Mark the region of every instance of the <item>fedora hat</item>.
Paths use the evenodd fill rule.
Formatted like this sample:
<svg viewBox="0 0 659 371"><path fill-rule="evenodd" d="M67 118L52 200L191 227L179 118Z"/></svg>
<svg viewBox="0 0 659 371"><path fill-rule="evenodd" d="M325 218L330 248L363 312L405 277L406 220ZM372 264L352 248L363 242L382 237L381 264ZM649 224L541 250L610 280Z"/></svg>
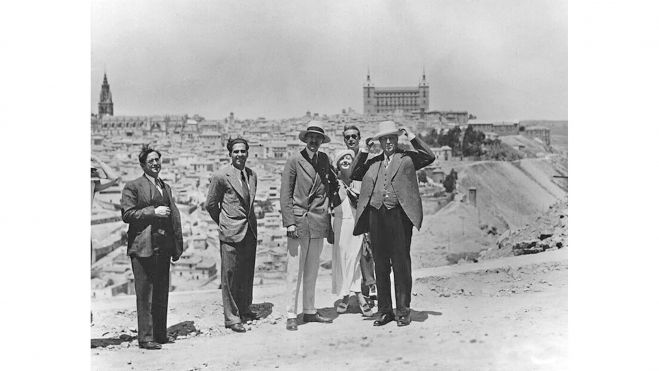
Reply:
<svg viewBox="0 0 659 371"><path fill-rule="evenodd" d="M321 126L323 122L312 120L307 125L307 129L300 131L298 137L301 141L306 143L305 138L308 133L316 133L324 136L323 143L328 143L331 141L329 136L327 136Z"/></svg>
<svg viewBox="0 0 659 371"><path fill-rule="evenodd" d="M399 130L396 126L395 122L391 121L384 121L379 124L379 129L377 133L372 137L372 140L377 140L381 137L389 135L400 135L400 131Z"/></svg>

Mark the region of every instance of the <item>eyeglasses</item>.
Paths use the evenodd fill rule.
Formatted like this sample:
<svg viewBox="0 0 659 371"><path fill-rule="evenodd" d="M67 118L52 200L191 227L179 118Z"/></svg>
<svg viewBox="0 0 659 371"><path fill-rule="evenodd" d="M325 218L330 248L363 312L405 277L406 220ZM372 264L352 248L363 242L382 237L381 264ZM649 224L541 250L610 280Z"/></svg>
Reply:
<svg viewBox="0 0 659 371"><path fill-rule="evenodd" d="M356 134L350 134L352 135L348 135L344 136L345 141L346 140L353 139L357 139L360 137Z"/></svg>

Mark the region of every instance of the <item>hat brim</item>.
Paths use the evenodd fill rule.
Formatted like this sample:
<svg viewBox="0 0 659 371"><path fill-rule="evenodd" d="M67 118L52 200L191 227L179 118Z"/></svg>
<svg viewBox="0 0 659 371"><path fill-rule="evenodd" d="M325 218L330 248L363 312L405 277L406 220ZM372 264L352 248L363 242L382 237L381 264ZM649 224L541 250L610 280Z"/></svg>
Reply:
<svg viewBox="0 0 659 371"><path fill-rule="evenodd" d="M387 131L378 133L373 136L372 139L373 140L377 140L381 137L391 135L395 135L400 136L401 134L399 130L397 129L395 130Z"/></svg>
<svg viewBox="0 0 659 371"><path fill-rule="evenodd" d="M306 143L305 138L308 133L314 133L318 134L323 135L324 139L323 138L323 143L329 143L331 140L331 138L324 133L318 131L312 130L303 130L299 133L298 137L301 141Z"/></svg>

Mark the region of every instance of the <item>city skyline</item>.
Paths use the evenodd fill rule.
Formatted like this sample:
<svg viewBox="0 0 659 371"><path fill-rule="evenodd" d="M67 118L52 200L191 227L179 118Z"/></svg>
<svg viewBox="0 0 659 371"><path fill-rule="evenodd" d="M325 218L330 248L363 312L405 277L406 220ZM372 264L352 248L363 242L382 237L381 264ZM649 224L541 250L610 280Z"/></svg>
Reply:
<svg viewBox="0 0 659 371"><path fill-rule="evenodd" d="M539 1L534 2L452 1L403 3L390 1L342 2L313 2L289 1L275 4L256 0L240 2L159 2L93 1L91 17L91 111L96 114L103 74L107 73L115 105L115 115L196 114L209 118L223 118L233 111L238 118L266 117L272 119L301 116L307 111L332 114L350 107L360 113L363 107L362 88L368 70L375 86L417 86L425 69L430 91L430 110L466 110L482 119L567 119L567 2Z"/></svg>

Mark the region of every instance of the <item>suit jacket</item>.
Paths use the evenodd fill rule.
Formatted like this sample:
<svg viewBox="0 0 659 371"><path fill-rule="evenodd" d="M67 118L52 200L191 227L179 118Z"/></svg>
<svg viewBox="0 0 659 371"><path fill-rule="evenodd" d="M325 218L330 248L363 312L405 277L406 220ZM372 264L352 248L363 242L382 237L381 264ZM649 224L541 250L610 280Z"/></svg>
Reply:
<svg viewBox="0 0 659 371"><path fill-rule="evenodd" d="M122 191L121 206L122 218L124 222L130 224L127 235L128 239L128 247L127 252L129 256L147 257L153 255L152 229L157 222L161 222L164 220L155 215L154 192L158 192L157 188L144 175L127 183ZM172 257L174 261L178 260L183 251L183 240L182 236L180 214L172 197L171 188L168 184L164 184L165 187L163 191L168 196L171 213L168 219L171 223L171 230L173 231L174 249Z"/></svg>
<svg viewBox="0 0 659 371"><path fill-rule="evenodd" d="M318 168L322 174L317 173L311 163L304 158L303 153L306 149L302 149L302 151L294 153L287 161L282 174L281 183L280 199L283 227L287 227L295 224L299 237L322 238L327 238L330 230L329 201L329 195L335 193L338 189L336 178L330 168L330 162L328 157L325 153L318 151Z"/></svg>
<svg viewBox="0 0 659 371"><path fill-rule="evenodd" d="M391 183L402 209L417 229L421 228L423 216L421 199L419 192L416 171L430 164L436 159L429 146L416 137L409 142L418 151L406 151L398 150L393 154L389 165L391 174ZM369 231L368 212L365 212L370 203L379 171L385 159L384 152L369 159L369 153L360 152L352 168L351 179L363 181L357 207L356 222L353 234L359 235Z"/></svg>
<svg viewBox="0 0 659 371"><path fill-rule="evenodd" d="M211 217L219 226L220 241L233 242L239 242L243 240L249 229L255 238L257 234L257 224L253 206L257 185L257 174L247 167L244 168L247 174L250 191L248 197L244 194L239 171L230 164L221 168L212 178L207 197L206 204L206 209L209 213Z"/></svg>

